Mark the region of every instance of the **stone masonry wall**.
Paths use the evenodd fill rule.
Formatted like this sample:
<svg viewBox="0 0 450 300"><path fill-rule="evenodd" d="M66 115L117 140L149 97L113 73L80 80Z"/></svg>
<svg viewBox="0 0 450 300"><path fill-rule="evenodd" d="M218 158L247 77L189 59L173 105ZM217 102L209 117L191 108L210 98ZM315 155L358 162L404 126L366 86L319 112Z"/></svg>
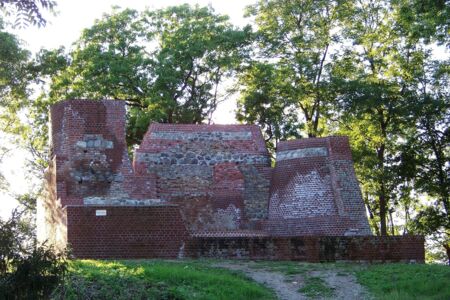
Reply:
<svg viewBox="0 0 450 300"><path fill-rule="evenodd" d="M217 230L238 230L244 228L253 221L264 219L267 215L270 181L270 158L259 128L251 125L208 125L152 124L136 152L134 163L135 167L145 168L148 173L157 175L158 197L169 202L180 205L184 218L192 231Z"/></svg>
<svg viewBox="0 0 450 300"><path fill-rule="evenodd" d="M424 241L423 236L390 236L386 237L370 236L338 236L334 237L328 236L310 236L278 237L268 236L266 237L197 237L189 241L186 245L186 252L192 257L200 258L247 259L292 260L315 262L353 261L376 262L408 262L423 263L425 258Z"/></svg>
<svg viewBox="0 0 450 300"><path fill-rule="evenodd" d="M127 151L125 139L125 103L121 101L102 101L70 100L55 104L51 109L51 157L55 160L56 176L56 192L62 206L69 205L82 205L86 199L101 197L103 199L147 199L156 197L156 178L150 174L133 172Z"/></svg>
<svg viewBox="0 0 450 300"><path fill-rule="evenodd" d="M77 258L152 258L211 257L273 259L289 259L313 261L352 260L409 260L424 261L423 238L406 236L380 238L371 235L352 162L348 140L344 137L335 137L297 140L280 143L277 147L277 165L273 168L259 127L251 125L220 125L152 124L130 163L125 140L125 103L121 101L68 100L55 104L51 109L51 148L49 168L46 173L46 194L38 202L38 239L43 241L47 240L61 249L69 245Z"/></svg>

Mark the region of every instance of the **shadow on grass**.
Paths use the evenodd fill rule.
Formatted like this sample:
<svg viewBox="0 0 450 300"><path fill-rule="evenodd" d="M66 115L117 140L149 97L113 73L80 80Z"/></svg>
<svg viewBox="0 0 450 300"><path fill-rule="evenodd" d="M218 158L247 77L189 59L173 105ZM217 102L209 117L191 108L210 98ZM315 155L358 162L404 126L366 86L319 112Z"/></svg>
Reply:
<svg viewBox="0 0 450 300"><path fill-rule="evenodd" d="M275 299L273 292L262 286L253 282L241 274L222 269L210 268L203 265L188 261L184 262L171 262L155 260L121 261L79 260L71 262L69 277L65 284L57 289L54 294L54 299Z"/></svg>

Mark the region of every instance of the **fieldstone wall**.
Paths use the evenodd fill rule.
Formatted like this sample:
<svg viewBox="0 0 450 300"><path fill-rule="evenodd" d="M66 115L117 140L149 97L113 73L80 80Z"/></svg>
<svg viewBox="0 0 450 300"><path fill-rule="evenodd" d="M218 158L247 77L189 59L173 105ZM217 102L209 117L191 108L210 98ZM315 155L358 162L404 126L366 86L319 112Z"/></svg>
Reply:
<svg viewBox="0 0 450 300"><path fill-rule="evenodd" d="M401 262L424 263L425 254L424 245L424 238L420 236L410 236L390 236L386 237L372 236L306 236L284 237L269 236L261 237L195 237L186 244L186 252L188 256L200 258L247 259L292 260L315 262L353 261L376 262Z"/></svg>
<svg viewBox="0 0 450 300"><path fill-rule="evenodd" d="M125 141L125 103L121 101L68 100L51 107L51 144L50 163L46 175L46 196L38 200L38 238L42 241L47 240L61 248L70 244L76 257L91 258L212 257L279 259L298 259L311 261L332 260L416 259L423 260L423 239L406 237L378 238L371 235L362 199L354 171L348 140L344 137L313 138L282 142L277 146L276 165L272 168L269 154L259 127L252 125L151 124L131 163Z"/></svg>
<svg viewBox="0 0 450 300"><path fill-rule="evenodd" d="M260 131L257 126L245 125L198 125L176 124L152 124L136 152L134 163L141 168L145 167L148 173L156 175L158 184L158 197L172 203L180 205L183 216L192 231L217 230L236 230L246 227L249 221L262 220L267 216L270 182L270 158Z"/></svg>

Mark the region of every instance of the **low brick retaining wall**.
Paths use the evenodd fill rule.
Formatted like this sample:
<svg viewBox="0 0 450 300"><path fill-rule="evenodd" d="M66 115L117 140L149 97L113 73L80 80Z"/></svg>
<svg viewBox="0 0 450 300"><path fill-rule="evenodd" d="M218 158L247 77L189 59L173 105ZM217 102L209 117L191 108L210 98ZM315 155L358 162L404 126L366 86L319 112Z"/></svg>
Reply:
<svg viewBox="0 0 450 300"><path fill-rule="evenodd" d="M425 253L424 248L424 238L420 236L390 236L386 237L370 236L334 237L326 236L307 236L303 237L230 237L226 238L212 237L197 237L190 240L187 255L192 257L254 259L283 260L295 260L313 262L337 261L400 262L424 262Z"/></svg>
<svg viewBox="0 0 450 300"><path fill-rule="evenodd" d="M200 258L260 259L273 260L295 260L312 262L333 261L405 261L424 262L424 238L420 236L390 236L386 237L370 236L271 236L266 233L256 231L228 232L192 234L188 233L177 206L168 205L135 207L131 206L66 206L68 243L72 246L73 255L78 258L105 258L109 259L130 258L181 258L185 257Z"/></svg>

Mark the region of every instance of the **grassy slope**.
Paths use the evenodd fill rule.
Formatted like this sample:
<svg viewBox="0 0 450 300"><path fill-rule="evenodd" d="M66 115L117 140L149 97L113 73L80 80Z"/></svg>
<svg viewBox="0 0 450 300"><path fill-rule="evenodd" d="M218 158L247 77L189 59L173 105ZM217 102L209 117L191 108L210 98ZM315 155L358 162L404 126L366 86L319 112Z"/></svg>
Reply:
<svg viewBox="0 0 450 300"><path fill-rule="evenodd" d="M154 260L130 261L114 261L78 260L71 263L69 279L64 286L58 289L55 294L55 298L60 299L213 299L275 299L274 294L266 288L251 281L239 273L208 267L219 261L211 260L192 260L173 262ZM450 267L439 265L418 265L396 264L367 265L338 263L311 264L309 263L261 261L253 264L253 268L262 269L283 273L287 276L301 275L305 280L305 285L299 290L305 295L311 296L332 297L332 291L322 279L309 276L310 271L333 270L340 274L354 274L360 283L365 286L377 299L450 299Z"/></svg>
<svg viewBox="0 0 450 300"><path fill-rule="evenodd" d="M176 263L153 260L137 261L114 261L80 260L71 262L69 280L54 293L56 299L190 299L275 299L274 294L269 290L249 280L240 274L226 270L209 268L200 264L191 261Z"/></svg>
<svg viewBox="0 0 450 300"><path fill-rule="evenodd" d="M385 264L383 265L373 265L369 266L365 269L356 272L358 281L369 289L377 299L427 299L446 300L450 299L450 267L441 265L418 265L396 264Z"/></svg>

